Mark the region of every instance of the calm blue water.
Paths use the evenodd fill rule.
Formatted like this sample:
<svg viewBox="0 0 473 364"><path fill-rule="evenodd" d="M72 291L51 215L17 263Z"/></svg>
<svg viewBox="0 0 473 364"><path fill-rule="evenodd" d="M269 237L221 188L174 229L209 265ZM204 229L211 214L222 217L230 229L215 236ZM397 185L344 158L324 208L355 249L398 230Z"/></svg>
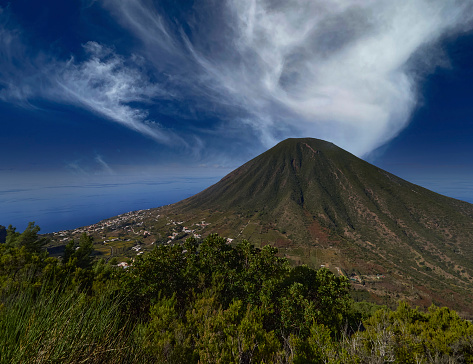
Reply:
<svg viewBox="0 0 473 364"><path fill-rule="evenodd" d="M83 183L77 184L41 185L21 184L16 188L10 184L8 186L0 185L0 225L8 226L10 224L16 227L19 231L23 231L29 221L35 221L41 228L41 232L45 233L89 225L110 217L130 211L157 207L173 203L194 195L218 181L222 176L216 177L188 178L166 178L158 180L149 180L116 183L108 182Z"/></svg>

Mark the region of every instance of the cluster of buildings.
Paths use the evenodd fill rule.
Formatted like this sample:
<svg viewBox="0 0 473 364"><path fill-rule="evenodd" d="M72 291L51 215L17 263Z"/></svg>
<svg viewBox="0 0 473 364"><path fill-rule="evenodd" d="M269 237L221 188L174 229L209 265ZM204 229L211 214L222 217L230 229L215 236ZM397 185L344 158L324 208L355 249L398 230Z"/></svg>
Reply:
<svg viewBox="0 0 473 364"><path fill-rule="evenodd" d="M157 214L157 210L139 210L130 212L105 220L99 222L95 224L70 230L59 231L52 234L53 241L57 243L63 244L72 239L77 239L81 234L86 233L94 237L95 241L101 243L110 247L110 251L113 256L120 256L125 254L124 251L132 252L138 256L144 253L146 246L154 244L154 229L156 228L153 223L161 219L161 227L163 218L168 221L165 225L170 232L166 244L171 244L184 237L191 236L197 239L202 238L202 231L210 224L204 221L201 221L192 225L184 226L185 221L175 221L167 217ZM119 266L126 269L130 263L120 262ZM228 239L229 244L233 239Z"/></svg>
<svg viewBox="0 0 473 364"><path fill-rule="evenodd" d="M60 242L68 240L73 236L79 235L85 232L86 233L92 235L102 233L111 232L119 230L137 235L150 236L151 232L147 230L138 228L143 226L143 220L151 217L158 221L160 215L155 215L149 210L139 210L137 211L129 212L110 219L104 220L95 224L70 230L65 230L52 233L53 237L57 237ZM113 239L107 241L114 241Z"/></svg>
<svg viewBox="0 0 473 364"><path fill-rule="evenodd" d="M167 244L171 244L173 240L174 240L180 236L180 233L188 234L192 234L193 238L199 239L203 236L197 232L197 229L194 229L183 226L181 231L173 231L168 237L169 240L165 243ZM202 229L209 225L209 223L204 222L206 221L201 221L201 223L199 223L193 224L197 227L199 227ZM165 225L169 225L182 226L183 222L177 222L170 219L170 221Z"/></svg>

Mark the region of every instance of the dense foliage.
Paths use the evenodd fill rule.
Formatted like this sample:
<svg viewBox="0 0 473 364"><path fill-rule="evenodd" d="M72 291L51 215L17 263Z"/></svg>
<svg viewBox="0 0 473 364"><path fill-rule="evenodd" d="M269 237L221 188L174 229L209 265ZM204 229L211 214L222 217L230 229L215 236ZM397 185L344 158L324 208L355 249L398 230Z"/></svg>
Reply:
<svg viewBox="0 0 473 364"><path fill-rule="evenodd" d="M0 240L0 333L1 361L6 363L57 362L262 363L385 363L473 362L473 325L447 308L432 307L425 313L401 303L395 311L363 303L354 303L349 297L349 282L343 277L337 277L326 269L314 270L305 266L291 267L285 259L278 256L276 249L268 245L259 250L246 241L233 246L217 235L211 235L202 241L188 239L184 245L158 245L152 252L138 257L128 269L124 270L102 260L93 260L93 240L85 234L77 241L68 242L62 259L50 257L42 247L47 242L38 234L39 228L31 223L21 235L11 226Z"/></svg>

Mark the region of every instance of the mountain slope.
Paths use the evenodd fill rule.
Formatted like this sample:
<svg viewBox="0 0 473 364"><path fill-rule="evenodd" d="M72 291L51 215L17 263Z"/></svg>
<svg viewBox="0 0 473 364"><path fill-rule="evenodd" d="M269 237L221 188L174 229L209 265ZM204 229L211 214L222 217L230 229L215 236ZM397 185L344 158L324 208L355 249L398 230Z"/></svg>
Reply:
<svg viewBox="0 0 473 364"><path fill-rule="evenodd" d="M397 278L391 280L392 287L383 289L384 293L402 291L407 298L422 300L424 295L432 297L432 290L451 291L448 298L463 302L465 293L471 290L473 278L473 205L443 196L403 180L364 161L330 143L320 140L307 138L286 140L240 167L206 190L163 210L186 221L205 219L212 222L211 229L233 238L246 238L263 243L273 243L290 250L287 255L297 261L315 265L325 263L339 266L349 275L360 271L366 275L377 273ZM417 285L422 292L427 285L429 292L419 293L413 287ZM441 305L445 295L440 294L436 301Z"/></svg>
<svg viewBox="0 0 473 364"><path fill-rule="evenodd" d="M473 220L473 205L440 195L405 181L360 159L330 143L315 139L288 139L237 169L206 190L173 206L177 210L186 211L199 210L222 211L253 215L257 213L270 215L266 220L275 219L284 230L292 226L290 221L297 217L299 221L316 221L342 237L353 238L361 234L364 240L370 239L417 243L433 240L437 242L448 240L452 244L464 242L465 234L455 235L453 230L463 230L471 239L473 231L465 229Z"/></svg>
<svg viewBox="0 0 473 364"><path fill-rule="evenodd" d="M403 299L426 308L432 303L448 306L473 318L473 205L443 196L401 179L354 156L331 143L315 139L287 139L233 171L216 184L198 194L175 204L154 209L131 212L75 231L56 233L56 243L78 236L85 231L92 234L98 243L95 247L99 254L120 257L133 257L141 250L152 249L154 243L172 244L193 235L198 237L213 233L235 240L247 239L258 247L268 243L278 247L281 254L296 264L306 264L315 268L324 265L335 273L345 275L352 280L355 298L376 300L379 304L393 302Z"/></svg>

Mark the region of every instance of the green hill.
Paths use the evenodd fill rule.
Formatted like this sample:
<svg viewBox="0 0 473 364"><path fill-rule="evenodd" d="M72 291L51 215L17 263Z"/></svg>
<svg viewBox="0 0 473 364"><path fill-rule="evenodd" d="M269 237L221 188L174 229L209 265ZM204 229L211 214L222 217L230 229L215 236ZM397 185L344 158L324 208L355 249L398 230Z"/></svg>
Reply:
<svg viewBox="0 0 473 364"><path fill-rule="evenodd" d="M366 291L391 298L407 298L421 305L429 305L432 301L466 310L472 300L473 274L473 205L443 196L401 179L358 158L331 143L316 139L306 138L285 140L232 172L215 185L192 197L160 210L164 214L186 222L205 220L211 224L207 229L231 238L247 238L262 244L275 243L285 255L298 263L306 263L313 266L325 265L349 275Z"/></svg>

